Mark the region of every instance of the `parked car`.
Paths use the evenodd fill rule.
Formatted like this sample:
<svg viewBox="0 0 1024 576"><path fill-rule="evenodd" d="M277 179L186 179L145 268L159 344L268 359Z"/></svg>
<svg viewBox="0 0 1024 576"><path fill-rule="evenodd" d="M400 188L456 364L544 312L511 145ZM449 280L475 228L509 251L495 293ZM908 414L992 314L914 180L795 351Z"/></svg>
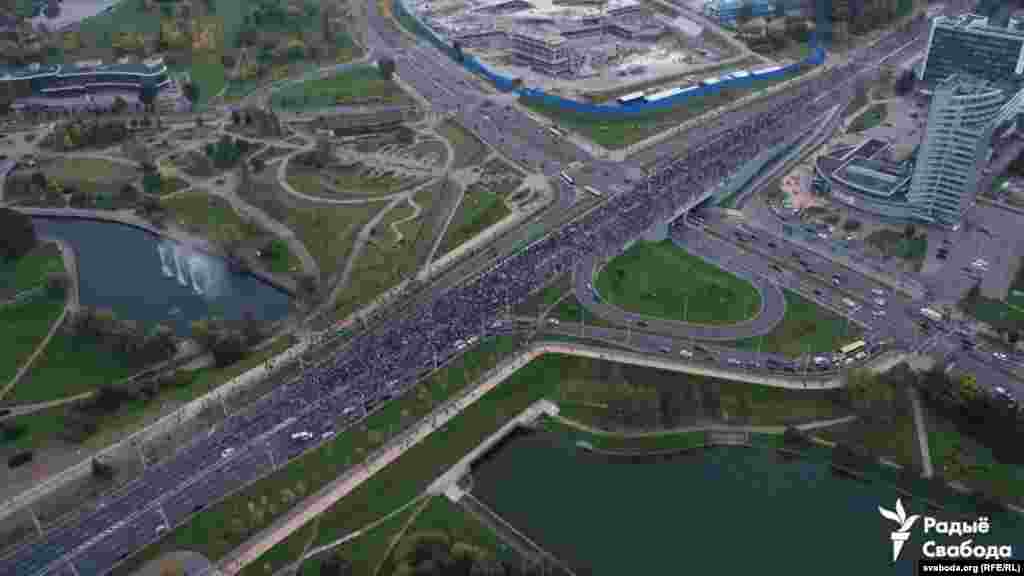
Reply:
<svg viewBox="0 0 1024 576"><path fill-rule="evenodd" d="M8 468L16 468L25 464L33 460L33 452L29 451L24 451L12 455L8 460Z"/></svg>
<svg viewBox="0 0 1024 576"><path fill-rule="evenodd" d="M678 354L682 357L690 359L694 356L692 352L686 349L681 349Z"/></svg>

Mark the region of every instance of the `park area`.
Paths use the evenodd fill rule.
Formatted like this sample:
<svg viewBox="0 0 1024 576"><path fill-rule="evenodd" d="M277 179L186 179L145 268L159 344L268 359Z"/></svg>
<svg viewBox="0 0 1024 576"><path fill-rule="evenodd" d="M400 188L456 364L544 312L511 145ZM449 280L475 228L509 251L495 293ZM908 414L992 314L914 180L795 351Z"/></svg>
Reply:
<svg viewBox="0 0 1024 576"><path fill-rule="evenodd" d="M733 324L753 319L761 309L761 297L753 285L665 240L657 243L639 241L625 252L611 260L598 274L594 284L602 299L610 304L631 312L659 318L714 325Z"/></svg>
<svg viewBox="0 0 1024 576"><path fill-rule="evenodd" d="M762 337L752 338L737 341L733 345L738 348L785 355L794 358L801 356L834 352L844 345L859 339L863 332L861 328L839 315L822 307L798 294L789 290L784 290L786 309L782 322L770 332Z"/></svg>
<svg viewBox="0 0 1024 576"><path fill-rule="evenodd" d="M397 104L408 102L408 98L395 82L384 78L377 66L365 65L358 65L331 76L321 77L288 84L274 92L272 100L276 108L289 111L330 107L341 104Z"/></svg>

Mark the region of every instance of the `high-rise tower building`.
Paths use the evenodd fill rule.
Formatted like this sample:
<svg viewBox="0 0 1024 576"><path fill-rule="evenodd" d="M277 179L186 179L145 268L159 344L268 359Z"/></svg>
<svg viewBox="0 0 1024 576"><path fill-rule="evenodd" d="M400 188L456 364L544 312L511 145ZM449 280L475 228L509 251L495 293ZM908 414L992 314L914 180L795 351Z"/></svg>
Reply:
<svg viewBox="0 0 1024 576"><path fill-rule="evenodd" d="M995 82L1020 81L1024 75L1024 22L1010 17L1007 26L993 26L987 17L969 14L952 17L938 16L933 19L924 61L919 69L920 79L929 82L940 82L954 74L966 73Z"/></svg>
<svg viewBox="0 0 1024 576"><path fill-rule="evenodd" d="M980 78L961 74L951 76L939 83L935 90L929 111L926 131L918 156L907 199L916 216L926 221L944 225L956 225L975 194L982 164L988 159L992 127L1007 101L1007 93L995 84Z"/></svg>

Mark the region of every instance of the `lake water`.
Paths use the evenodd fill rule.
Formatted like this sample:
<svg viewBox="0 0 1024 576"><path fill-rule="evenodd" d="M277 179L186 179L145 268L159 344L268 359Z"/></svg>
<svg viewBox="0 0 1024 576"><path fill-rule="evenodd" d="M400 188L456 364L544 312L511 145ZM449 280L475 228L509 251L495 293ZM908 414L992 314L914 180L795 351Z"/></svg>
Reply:
<svg viewBox="0 0 1024 576"><path fill-rule="evenodd" d="M241 319L247 311L255 318L271 322L285 317L289 311L290 297L284 292L251 275L232 272L222 259L192 250L134 227L115 223L66 218L32 218L38 234L62 238L74 247L77 256L81 305L112 309L120 318L135 320L148 325L161 321L167 322L179 334L188 334L190 322L208 316L218 316L228 319Z"/></svg>
<svg viewBox="0 0 1024 576"><path fill-rule="evenodd" d="M898 494L889 486L836 476L824 460L784 459L768 448L723 447L655 460L602 457L576 448L574 439L543 433L531 433L512 438L500 450L473 470L473 493L515 527L582 575L617 576L628 574L766 574L850 576L912 575L925 540L919 519L897 565L891 563L893 524L879 515L878 506L894 509ZM995 519L989 534L952 538L935 534L938 544L956 544L973 536L978 543L1024 546L1024 522ZM907 514L926 514L925 504L902 497ZM938 520L959 518L940 511L933 514Z"/></svg>

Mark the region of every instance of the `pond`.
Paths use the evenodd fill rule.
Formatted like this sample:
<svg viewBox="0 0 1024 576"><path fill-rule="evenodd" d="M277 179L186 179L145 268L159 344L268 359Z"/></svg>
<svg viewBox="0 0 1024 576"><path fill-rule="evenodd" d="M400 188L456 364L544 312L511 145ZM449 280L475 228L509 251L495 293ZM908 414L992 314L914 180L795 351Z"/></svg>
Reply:
<svg viewBox="0 0 1024 576"><path fill-rule="evenodd" d="M834 474L826 460L784 458L768 447L721 447L664 458L630 458L602 456L580 449L574 439L542 432L528 432L514 436L472 471L474 494L517 529L570 566L578 575L619 576L626 574L729 574L848 575L916 574L915 565L923 547L922 520L917 522L897 564L891 564L893 524L878 513L879 505L893 511L898 494L887 483L867 483ZM1015 546L1023 541L1024 522L995 517L989 534L952 538L932 533L939 544L957 544L972 536L979 543ZM925 503L903 496L902 502L908 514L928 514ZM938 520L966 519L940 511L933 514Z"/></svg>
<svg viewBox="0 0 1024 576"><path fill-rule="evenodd" d="M34 217L32 221L38 234L60 238L68 242L75 250L78 264L80 300L83 306L112 309L119 318L138 321L148 326L163 321L181 335L188 334L190 322L209 316L219 316L230 320L241 319L248 312L256 319L271 322L281 319L289 313L290 301L288 294L251 275L231 271L224 260L189 248L128 225L82 219Z"/></svg>

